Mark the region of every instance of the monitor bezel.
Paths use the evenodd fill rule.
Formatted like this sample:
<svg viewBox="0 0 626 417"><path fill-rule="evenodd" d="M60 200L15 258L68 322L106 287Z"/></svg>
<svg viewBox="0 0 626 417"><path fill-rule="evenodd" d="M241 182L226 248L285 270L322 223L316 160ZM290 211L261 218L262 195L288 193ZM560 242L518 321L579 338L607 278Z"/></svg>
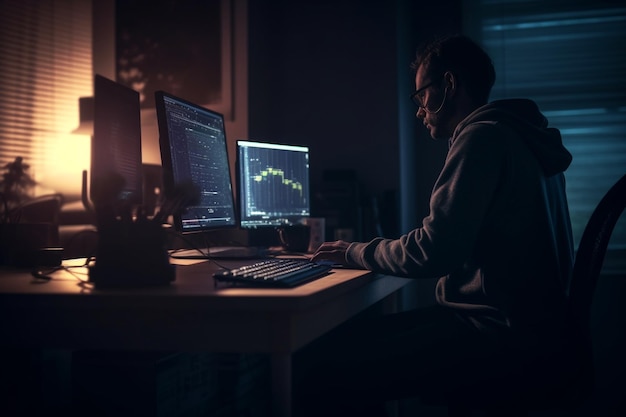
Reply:
<svg viewBox="0 0 626 417"><path fill-rule="evenodd" d="M228 223L212 224L192 229L187 229L183 228L183 216L181 211L179 210L172 214L173 220L173 225L176 232L183 234L191 234L204 233L216 230L232 229L237 228L239 224L237 207L234 194L235 188L230 169L230 159L228 153L228 144L225 121L223 114L172 94L165 91L160 90L155 92L155 103L159 136L159 145L161 154L161 158L163 181L163 194L165 198L171 197L174 192L177 185L174 175L170 143L171 141L169 132L165 99L168 98L194 108L199 111L207 113L213 117L217 117L221 119L224 130L223 150L226 157L225 165L228 171L228 175L230 188L230 201L232 209L232 222Z"/></svg>

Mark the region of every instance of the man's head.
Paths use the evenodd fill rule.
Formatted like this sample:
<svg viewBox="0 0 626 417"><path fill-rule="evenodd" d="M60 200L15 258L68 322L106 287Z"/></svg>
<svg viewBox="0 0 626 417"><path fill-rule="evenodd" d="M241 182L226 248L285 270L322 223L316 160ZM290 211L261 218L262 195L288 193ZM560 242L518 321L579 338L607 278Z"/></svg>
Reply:
<svg viewBox="0 0 626 417"><path fill-rule="evenodd" d="M427 44L419 50L416 58L411 66L416 72L415 82L416 90L412 95L413 101L419 106L417 117L423 120L433 138L446 138L451 137L458 123L474 110L487 103L491 89L495 81L495 71L491 60L484 50L469 38L461 35L455 35L436 40Z"/></svg>

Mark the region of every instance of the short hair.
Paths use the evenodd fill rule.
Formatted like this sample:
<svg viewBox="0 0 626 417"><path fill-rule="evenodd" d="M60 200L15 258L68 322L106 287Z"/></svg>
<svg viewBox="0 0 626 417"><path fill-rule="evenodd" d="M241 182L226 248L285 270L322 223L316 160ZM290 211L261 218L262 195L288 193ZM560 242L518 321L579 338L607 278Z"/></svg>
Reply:
<svg viewBox="0 0 626 417"><path fill-rule="evenodd" d="M464 86L470 97L475 103L481 105L486 104L495 81L496 75L492 60L489 56L480 46L467 36L461 35L449 35L427 43L418 49L415 60L411 64L411 68L416 72L422 65L430 76L441 76L447 71L452 72L457 78L460 84Z"/></svg>

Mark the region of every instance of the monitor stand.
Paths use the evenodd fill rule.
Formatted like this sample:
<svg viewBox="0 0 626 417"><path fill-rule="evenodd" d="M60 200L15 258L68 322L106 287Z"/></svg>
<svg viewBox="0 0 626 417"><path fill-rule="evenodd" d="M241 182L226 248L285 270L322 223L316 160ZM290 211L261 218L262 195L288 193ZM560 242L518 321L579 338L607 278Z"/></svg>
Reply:
<svg viewBox="0 0 626 417"><path fill-rule="evenodd" d="M170 256L176 259L208 259L212 258L217 259L245 259L260 258L265 256L267 252L264 248L249 246L215 246L210 248L184 249L175 250L170 253Z"/></svg>

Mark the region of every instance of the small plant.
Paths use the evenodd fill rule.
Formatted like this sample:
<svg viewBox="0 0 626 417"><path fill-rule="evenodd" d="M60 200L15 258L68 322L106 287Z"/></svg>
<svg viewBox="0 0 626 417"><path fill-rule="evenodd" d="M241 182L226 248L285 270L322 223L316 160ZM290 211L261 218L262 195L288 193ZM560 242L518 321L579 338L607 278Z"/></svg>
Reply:
<svg viewBox="0 0 626 417"><path fill-rule="evenodd" d="M31 198L31 190L36 185L36 181L32 178L28 172L30 165L24 163L23 158L18 156L13 162L8 163L2 168L5 170L0 181L0 202L2 206L0 214L0 223L9 223L13 222L13 212L20 207L23 203Z"/></svg>

